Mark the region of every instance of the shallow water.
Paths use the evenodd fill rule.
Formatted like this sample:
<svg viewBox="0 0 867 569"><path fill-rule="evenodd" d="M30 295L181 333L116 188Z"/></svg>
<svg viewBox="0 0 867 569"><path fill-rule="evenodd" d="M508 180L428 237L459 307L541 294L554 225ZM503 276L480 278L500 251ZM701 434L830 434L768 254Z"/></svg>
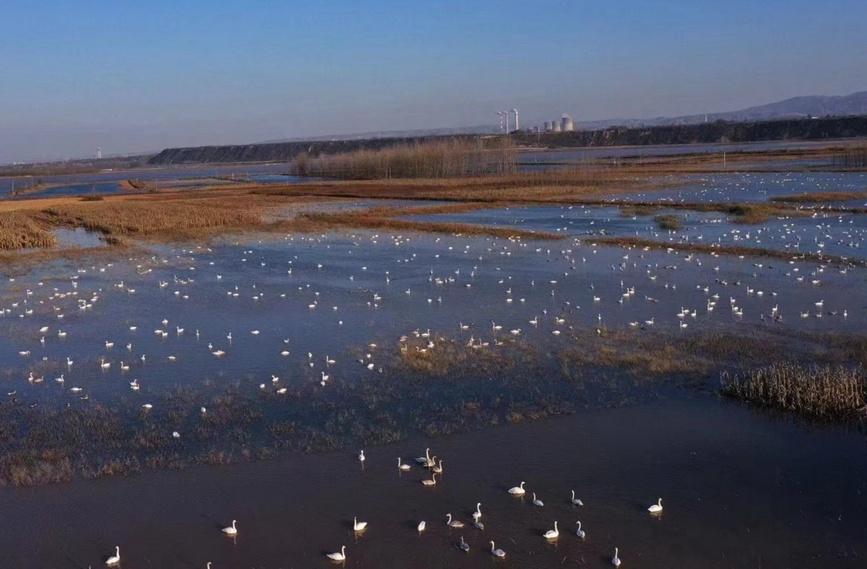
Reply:
<svg viewBox="0 0 867 569"><path fill-rule="evenodd" d="M416 378L390 370L384 352L397 347L401 336L428 338L436 351L451 339L475 344L525 342L550 355L570 344L569 335L602 328L689 335L720 331L748 336L756 331L864 333L866 269L851 266L597 247L593 236L604 233L858 255L867 230L864 216L823 216L774 221L758 226L735 226L715 214L686 214L684 231L659 233L650 217L626 218L615 208L554 206L485 210L428 218L559 232L567 239L543 242L368 232L221 238L212 247L147 246L148 252L113 262L56 261L3 281L0 292L0 379L9 407L76 410L115 404L137 421L142 403L163 404L162 396L183 387L193 415L220 395L239 392L271 418L318 421L298 415L308 402L279 399L274 390L286 386L323 405L334 419L369 410L341 408L375 383L399 394ZM507 565L606 567L616 545L626 567L859 567L867 549L863 440L858 434L830 428L811 429L669 386L624 399L568 392L577 415L429 440L402 424L406 442L367 449L363 472L353 451L322 455L289 455L272 462L145 473L134 478L79 481L66 485L4 491L0 567L96 567L120 544L125 566L188 567L305 567L330 564L323 554L348 545L349 567L475 567L490 563L488 539L507 551ZM464 376L426 379L423 400L400 399L395 417L412 417L412 409L449 410L465 393L482 402L522 398L509 390L549 388L528 374L564 374L553 356L538 364L460 383ZM445 477L435 488L423 488L421 468L400 476L393 460L418 457L427 445L444 460ZM449 511L463 521L481 500L485 532L448 530L443 522ZM158 429L183 431L167 452L183 452L194 438L194 420L177 427L156 420ZM504 493L523 479L547 504L540 509ZM258 443L253 439L207 441L239 452ZM365 536L353 537L349 524L353 515L372 524ZM644 509L662 495L666 510L661 518L651 518ZM600 377L611 390L629 382L615 371ZM540 536L558 519L562 535L555 545ZM236 517L241 533L235 542L219 533ZM367 207L361 202L316 204L317 209ZM589 537L582 544L571 532L580 518ZM566 501L573 487L587 506L575 509ZM453 547L460 534L472 545L468 555ZM414 528L424 518L429 529L420 537ZM632 408L597 409L630 401ZM27 382L30 371L46 381ZM93 238L76 232L63 238ZM323 372L332 378L319 389Z"/></svg>
<svg viewBox="0 0 867 569"><path fill-rule="evenodd" d="M400 336L417 331L473 342L516 338L543 345L561 341L552 332L591 329L600 325L616 328L652 320L656 331L676 330L686 322L684 333L768 326L799 331L862 331L866 310L861 293L867 271L860 269L667 252L595 247L592 240L538 243L491 239L385 235L364 232L323 237L272 237L191 250L163 247L156 256L77 269L65 263L8 282L0 293L0 359L6 363L4 386L23 402L77 402L80 395L128 394L140 403L172 386L238 383L252 392L275 375L291 385L310 381L326 372L347 381L369 372L348 350L374 342L394 349ZM46 376L46 382L33 385L24 381L30 371ZM128 386L134 378L142 388L133 394ZM65 384L49 381L64 372ZM374 351L370 359L377 368L380 360ZM774 322L775 306L784 321ZM326 355L336 362L326 366Z"/></svg>
<svg viewBox="0 0 867 569"><path fill-rule="evenodd" d="M688 242L755 247L802 253L836 255L852 259L864 259L867 254L867 246L861 247L867 239L867 215L826 213L819 210L806 217L797 217L774 219L759 225L734 224L725 214L661 209L645 216L624 216L619 208L587 206L529 206L480 210L462 213L421 216L405 216L407 220L473 224L508 227L580 237L597 235L634 236L678 243ZM672 213L680 218L683 227L675 232L658 229L654 216Z"/></svg>
<svg viewBox="0 0 867 569"><path fill-rule="evenodd" d="M740 172L729 174L679 175L655 179L662 187L673 185L672 189L663 189L644 192L628 192L613 198L631 201L657 201L713 203L721 202L756 203L764 203L775 197L824 192L867 192L867 173L859 172L784 172L774 173L764 172L758 173ZM848 205L852 207L864 207L867 199L861 199L848 202L839 202L839 205Z"/></svg>
<svg viewBox="0 0 867 569"><path fill-rule="evenodd" d="M726 568L861 567L867 547L867 520L863 472L867 464L861 437L831 429L813 431L710 399L696 398L615 410L604 410L522 426L510 426L430 441L421 439L367 450L363 470L354 451L319 455L297 455L271 462L147 474L137 477L4 492L0 539L0 564L5 567L96 567L119 544L125 566L192 567L250 567L277 568L331 566L324 554L347 546L347 567L485 567L492 563L489 540L507 552L506 565L528 567L575 566L607 567L616 545L625 566ZM444 476L433 489L418 483L430 475L419 467L401 475L395 464L398 456L408 463L427 446L443 460ZM541 509L505 492L522 481L546 503ZM474 529L469 515L480 501L484 531ZM240 534L233 541L218 531L236 518ZM540 536L558 521L562 537L550 544ZM661 495L665 508L661 517L650 516L645 509ZM352 516L370 523L364 535L352 536ZM469 525L463 530L448 529L445 524L447 512ZM572 532L580 519L588 537L582 542ZM455 548L461 535L472 546L468 554ZM577 507L568 502L573 488L586 505ZM427 530L420 536L414 526L425 519Z"/></svg>

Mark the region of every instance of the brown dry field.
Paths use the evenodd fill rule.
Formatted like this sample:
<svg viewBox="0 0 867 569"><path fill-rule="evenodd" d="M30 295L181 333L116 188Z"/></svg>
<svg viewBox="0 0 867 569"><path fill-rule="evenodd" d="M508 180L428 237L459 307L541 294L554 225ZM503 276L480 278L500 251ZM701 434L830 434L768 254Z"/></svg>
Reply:
<svg viewBox="0 0 867 569"><path fill-rule="evenodd" d="M660 177L679 174L717 171L722 164L720 154L624 160L618 165L586 163L576 168L541 172L444 179L396 179L361 181L327 181L280 185L217 181L198 189L165 188L140 194L123 194L84 198L80 196L0 201L0 236L5 236L6 249L14 249L24 244L49 243L44 234L57 227L83 228L101 233L114 244L129 238L157 241L207 239L222 233L255 231L314 232L351 228L543 239L554 239L562 236L510 228L406 220L406 216L454 213L515 205L581 204L591 206L621 206L625 212L646 213L661 205L652 201L632 203L610 197L631 192L671 188L673 184L654 181ZM781 202L762 204L677 204L678 209L723 212L739 223L762 223L773 217L805 215L791 205ZM824 148L760 153L729 153L726 157L727 172L737 171L737 163L836 156L840 149ZM370 200L450 202L419 206L374 206L366 209L335 212L310 211L310 204L348 200ZM765 251L741 251L737 253L767 255ZM626 246L650 246L644 243L620 243ZM860 211L838 209L842 212L865 213ZM124 187L135 188L131 180Z"/></svg>

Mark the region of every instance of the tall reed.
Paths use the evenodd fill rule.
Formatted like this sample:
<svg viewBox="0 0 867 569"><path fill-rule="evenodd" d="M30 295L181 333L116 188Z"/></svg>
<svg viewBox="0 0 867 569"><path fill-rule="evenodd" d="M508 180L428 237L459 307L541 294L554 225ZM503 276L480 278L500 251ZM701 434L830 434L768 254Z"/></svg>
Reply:
<svg viewBox="0 0 867 569"><path fill-rule="evenodd" d="M857 146L848 147L839 155L835 157L834 162L835 166L847 168L863 168L867 167L867 145Z"/></svg>
<svg viewBox="0 0 867 569"><path fill-rule="evenodd" d="M764 406L825 419L834 419L854 416L865 411L867 407L865 400L865 376L861 368L849 368L841 366L806 366L786 363L768 366L750 371L744 374L723 374L721 378L721 394Z"/></svg>
<svg viewBox="0 0 867 569"><path fill-rule="evenodd" d="M511 173L515 171L515 151L511 144L494 139L473 141L455 139L402 145L374 150L361 150L331 155L322 155L314 157L303 155L295 159L290 166L291 174L340 179L438 178L443 178Z"/></svg>
<svg viewBox="0 0 867 569"><path fill-rule="evenodd" d="M0 214L0 250L11 250L36 247L51 247L56 245L56 238L51 232L41 227L24 213L13 211Z"/></svg>

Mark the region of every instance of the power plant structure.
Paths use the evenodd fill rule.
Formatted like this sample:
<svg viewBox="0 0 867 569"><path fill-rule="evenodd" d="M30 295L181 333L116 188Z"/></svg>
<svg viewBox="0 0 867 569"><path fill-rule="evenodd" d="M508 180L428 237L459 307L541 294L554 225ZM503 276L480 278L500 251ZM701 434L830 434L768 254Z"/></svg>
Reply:
<svg viewBox="0 0 867 569"><path fill-rule="evenodd" d="M567 114L563 114L560 120L555 120L548 122L544 122L544 132L571 132L575 131L573 119Z"/></svg>
<svg viewBox="0 0 867 569"><path fill-rule="evenodd" d="M517 109L514 108L508 111L495 111L499 118L499 131L502 133L507 133L518 130L520 129L519 122L519 114ZM514 128L510 128L510 119L512 115L514 118Z"/></svg>

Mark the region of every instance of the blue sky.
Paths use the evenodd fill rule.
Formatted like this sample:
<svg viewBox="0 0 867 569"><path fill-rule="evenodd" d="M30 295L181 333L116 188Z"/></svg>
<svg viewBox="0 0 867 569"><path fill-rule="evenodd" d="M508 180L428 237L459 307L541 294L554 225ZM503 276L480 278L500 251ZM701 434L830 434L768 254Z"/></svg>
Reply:
<svg viewBox="0 0 867 569"><path fill-rule="evenodd" d="M867 3L863 0L725 0L536 0L464 1L264 0L182 0L116 1L2 0L0 22L0 162L90 156L99 145L106 154L151 151L170 146L252 142L291 137L384 130L477 125L496 122L495 109L518 107L525 122L537 122L568 112L577 120L666 116L732 110L805 94L841 95L867 89Z"/></svg>

